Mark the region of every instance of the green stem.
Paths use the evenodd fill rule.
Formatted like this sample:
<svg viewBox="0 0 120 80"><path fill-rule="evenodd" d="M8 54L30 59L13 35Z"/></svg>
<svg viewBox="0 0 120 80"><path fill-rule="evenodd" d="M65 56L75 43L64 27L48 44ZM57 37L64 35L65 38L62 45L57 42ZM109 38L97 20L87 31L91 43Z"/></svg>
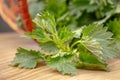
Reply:
<svg viewBox="0 0 120 80"><path fill-rule="evenodd" d="M53 40L58 47L59 48L60 48L65 51L69 51L69 50L68 46L64 45L65 44L61 42L58 36L58 33L57 32L53 34Z"/></svg>
<svg viewBox="0 0 120 80"><path fill-rule="evenodd" d="M71 45L71 49L73 49L73 47L77 44L82 42L80 41L81 40L77 41Z"/></svg>

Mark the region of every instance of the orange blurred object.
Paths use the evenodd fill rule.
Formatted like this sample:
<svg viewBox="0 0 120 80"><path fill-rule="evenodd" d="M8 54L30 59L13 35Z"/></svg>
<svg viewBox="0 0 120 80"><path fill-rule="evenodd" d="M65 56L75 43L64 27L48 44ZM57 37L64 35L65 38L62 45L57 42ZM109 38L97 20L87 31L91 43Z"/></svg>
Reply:
<svg viewBox="0 0 120 80"><path fill-rule="evenodd" d="M11 28L17 32L24 34L22 33L26 32L21 29L20 28L17 23L16 19L19 14L21 18L24 26L25 26L26 31L32 31L34 29L31 18L30 17L28 9L27 0L17 0L17 2L14 1L16 0L0 0L0 15L3 19Z"/></svg>

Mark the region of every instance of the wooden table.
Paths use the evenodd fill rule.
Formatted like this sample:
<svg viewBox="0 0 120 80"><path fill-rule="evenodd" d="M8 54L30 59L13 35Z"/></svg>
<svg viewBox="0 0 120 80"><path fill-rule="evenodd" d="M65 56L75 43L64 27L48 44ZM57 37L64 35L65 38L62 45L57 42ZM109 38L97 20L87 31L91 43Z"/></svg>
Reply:
<svg viewBox="0 0 120 80"><path fill-rule="evenodd" d="M0 80L120 80L120 59L118 58L114 58L116 59L109 60L109 66L111 70L110 72L98 71L84 70L80 70L79 68L78 73L79 74L75 76L63 75L59 73L54 71L48 67L44 65L39 66L38 68L32 69L21 69L14 67L9 66L9 65L13 59L15 55L16 49L21 46L22 47L30 49L39 49L38 45L34 42L32 40L21 37L20 37L21 35L14 33L0 33Z"/></svg>

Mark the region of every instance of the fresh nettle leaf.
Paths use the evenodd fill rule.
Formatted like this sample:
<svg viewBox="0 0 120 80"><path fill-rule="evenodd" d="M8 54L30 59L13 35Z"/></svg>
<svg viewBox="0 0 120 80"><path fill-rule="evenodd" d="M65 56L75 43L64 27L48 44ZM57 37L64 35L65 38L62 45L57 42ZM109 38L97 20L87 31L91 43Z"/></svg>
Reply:
<svg viewBox="0 0 120 80"><path fill-rule="evenodd" d="M85 46L87 50L88 50L92 53L98 57L101 57L102 56L101 46L100 46L99 42L98 42L94 39L88 37L86 38L83 40L82 39L80 43ZM101 58L101 59L102 59L103 58Z"/></svg>
<svg viewBox="0 0 120 80"><path fill-rule="evenodd" d="M106 60L105 59L114 57L120 55L118 52L117 54L114 48L113 49L111 44L113 40L112 38L113 34L111 32L107 31L107 27L103 27L102 25L97 25L93 24L91 25L90 25L86 27L83 28L82 35L81 39L77 41L74 43L73 43L72 47L76 44L80 44L82 45L89 51L94 55L102 60Z"/></svg>
<svg viewBox="0 0 120 80"><path fill-rule="evenodd" d="M108 31L106 30L108 30L107 27L103 27L102 25L91 24L93 25L90 25L84 28L82 34L83 32L83 38L88 37L86 36L91 36L91 37L99 40L97 41L101 41L98 39L103 39L105 41L106 39L106 41L110 39L111 39L111 38L113 35L114 34Z"/></svg>
<svg viewBox="0 0 120 80"><path fill-rule="evenodd" d="M61 40L61 42L65 43L66 42L67 42L73 39L73 33L69 28L65 27L61 28L60 28L58 32L58 35Z"/></svg>
<svg viewBox="0 0 120 80"><path fill-rule="evenodd" d="M69 51L69 44L73 37L73 32L67 27L65 27L57 29L56 27L56 23L53 15L52 15L47 12L44 12L40 14L38 13L34 20L34 22L41 28L39 29L33 30L32 32L27 34L28 37L33 38L39 41L41 44L40 46L46 51L50 51L48 52L54 51L58 49L61 49L65 51Z"/></svg>
<svg viewBox="0 0 120 80"><path fill-rule="evenodd" d="M114 49L116 53L120 53L120 41L115 39L111 44L111 47L114 48ZM120 54L116 55L116 56L120 56L118 55Z"/></svg>
<svg viewBox="0 0 120 80"><path fill-rule="evenodd" d="M114 53L112 52L113 50L110 45L111 43L113 34L111 32L107 31L107 27L104 27L101 25L96 26L98 25L89 25L89 26L84 28L83 30L83 34L81 43L91 52L96 55L100 57L101 55L101 58L109 58L113 57L117 54L119 53Z"/></svg>
<svg viewBox="0 0 120 80"><path fill-rule="evenodd" d="M74 54L70 52L66 53L67 52L61 52L53 56L48 57L47 60L47 65L52 68L52 69L57 70L63 74L68 74L75 75L77 73L75 65L73 61Z"/></svg>
<svg viewBox="0 0 120 80"><path fill-rule="evenodd" d="M120 40L120 29L119 31L120 27L120 20L119 22L116 18L114 21L110 21L107 25L107 26L109 30L110 31L114 34L113 37L119 40Z"/></svg>
<svg viewBox="0 0 120 80"><path fill-rule="evenodd" d="M39 51L31 50L27 50L22 48L18 48L16 55L16 56L12 62L11 66L12 65L13 66L17 66L23 68L35 68L38 62L39 61L44 60L45 57L43 53L42 55Z"/></svg>
<svg viewBox="0 0 120 80"><path fill-rule="evenodd" d="M30 38L37 39L37 41L41 43L45 43L53 40L50 38L50 34L47 34L44 30L40 29L36 29L36 30L31 31L33 32L26 33L26 36Z"/></svg>
<svg viewBox="0 0 120 80"><path fill-rule="evenodd" d="M106 71L107 70L107 66L106 62L102 60L94 55L82 45L80 44L77 46L80 54L79 53L79 57L81 64L79 63L78 67L81 68L83 68L86 69L84 68L88 69L92 69L105 70ZM82 65L82 63L83 63L83 64ZM89 67L88 68L88 66L89 66Z"/></svg>
<svg viewBox="0 0 120 80"><path fill-rule="evenodd" d="M40 14L38 13L33 21L35 23L41 28L49 33L54 33L56 30L56 24L54 16L50 14L47 12L43 12Z"/></svg>

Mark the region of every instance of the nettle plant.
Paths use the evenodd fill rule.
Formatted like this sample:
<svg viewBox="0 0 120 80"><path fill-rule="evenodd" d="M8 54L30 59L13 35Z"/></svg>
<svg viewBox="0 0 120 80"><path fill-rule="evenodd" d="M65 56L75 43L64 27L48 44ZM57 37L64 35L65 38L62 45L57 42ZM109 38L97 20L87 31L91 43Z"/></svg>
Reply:
<svg viewBox="0 0 120 80"><path fill-rule="evenodd" d="M37 14L33 21L37 26L38 27L31 32L26 33L26 36L29 38L36 39L38 42L40 46L40 47L43 51L32 50L28 50L20 47L17 51L16 56L12 62L11 66L17 66L23 68L35 68L38 63L38 62L43 61L45 62L45 64L54 70L56 70L64 74L76 75L77 73L77 69L81 68L84 69L101 70L108 71L107 63L106 60L120 55L120 31L119 32L120 27L120 23L119 21L115 19L115 20L110 22L105 26L96 23L85 26L79 27L75 29L72 29L66 26L58 25L59 24L51 13L47 12L42 12Z"/></svg>

